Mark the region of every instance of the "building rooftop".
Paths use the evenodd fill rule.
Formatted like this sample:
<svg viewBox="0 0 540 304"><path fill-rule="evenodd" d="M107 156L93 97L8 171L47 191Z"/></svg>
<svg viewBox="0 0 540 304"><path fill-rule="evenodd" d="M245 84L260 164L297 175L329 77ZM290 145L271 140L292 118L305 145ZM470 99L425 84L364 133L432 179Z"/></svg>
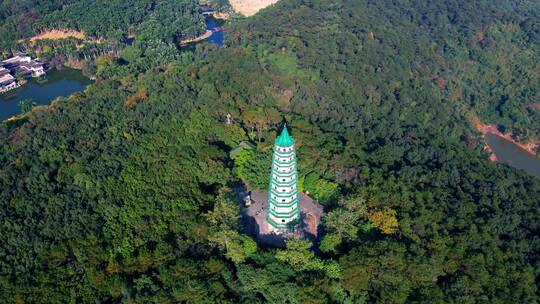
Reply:
<svg viewBox="0 0 540 304"><path fill-rule="evenodd" d="M24 62L19 65L21 67L34 69L39 68L43 68L43 64L39 62L35 61L30 61L32 62Z"/></svg>
<svg viewBox="0 0 540 304"><path fill-rule="evenodd" d="M200 7L201 11L201 12L205 13L206 12L212 12L214 11L212 7L207 5L204 5Z"/></svg>
<svg viewBox="0 0 540 304"><path fill-rule="evenodd" d="M2 63L7 64L14 64L24 62L30 62L31 60L31 58L30 57L23 54L18 54L13 57L2 61Z"/></svg>
<svg viewBox="0 0 540 304"><path fill-rule="evenodd" d="M5 83L9 83L15 80L15 79L12 75L8 73L9 74L6 74L0 75L0 84Z"/></svg>

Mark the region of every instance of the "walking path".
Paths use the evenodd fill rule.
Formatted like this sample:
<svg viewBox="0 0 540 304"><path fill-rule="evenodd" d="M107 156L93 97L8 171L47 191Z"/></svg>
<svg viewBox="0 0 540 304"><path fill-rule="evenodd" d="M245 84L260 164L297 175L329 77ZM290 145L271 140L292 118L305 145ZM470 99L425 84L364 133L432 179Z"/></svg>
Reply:
<svg viewBox="0 0 540 304"><path fill-rule="evenodd" d="M183 40L180 42L180 46L185 46L191 43L192 43L204 40L212 36L213 32L212 30L207 30L205 33L197 37L189 39Z"/></svg>

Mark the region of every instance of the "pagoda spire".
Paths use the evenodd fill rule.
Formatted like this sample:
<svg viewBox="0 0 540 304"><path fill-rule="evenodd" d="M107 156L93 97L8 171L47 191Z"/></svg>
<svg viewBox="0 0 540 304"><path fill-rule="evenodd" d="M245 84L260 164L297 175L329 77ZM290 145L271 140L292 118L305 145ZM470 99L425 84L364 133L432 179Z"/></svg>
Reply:
<svg viewBox="0 0 540 304"><path fill-rule="evenodd" d="M287 127L285 122L281 133L276 139L276 144L278 144L280 146L289 146L294 144L294 139L289 135Z"/></svg>
<svg viewBox="0 0 540 304"><path fill-rule="evenodd" d="M271 230L277 233L281 233L289 231L295 228L299 221L300 217L299 195L298 188L298 179L294 139L288 131L285 123L281 133L276 139L273 151L268 197L268 207L266 211L266 218Z"/></svg>

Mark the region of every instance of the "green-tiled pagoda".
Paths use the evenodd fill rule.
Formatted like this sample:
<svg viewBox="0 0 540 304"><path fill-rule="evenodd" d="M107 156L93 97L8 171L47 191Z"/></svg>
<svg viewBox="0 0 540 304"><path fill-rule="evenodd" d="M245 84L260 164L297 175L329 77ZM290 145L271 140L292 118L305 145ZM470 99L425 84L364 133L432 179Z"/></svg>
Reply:
<svg viewBox="0 0 540 304"><path fill-rule="evenodd" d="M299 197L298 188L298 179L294 144L294 140L289 134L286 125L285 125L280 135L276 138L273 153L268 196L268 207L266 213L267 222L272 230L279 233L289 231L293 229L299 221L300 217Z"/></svg>

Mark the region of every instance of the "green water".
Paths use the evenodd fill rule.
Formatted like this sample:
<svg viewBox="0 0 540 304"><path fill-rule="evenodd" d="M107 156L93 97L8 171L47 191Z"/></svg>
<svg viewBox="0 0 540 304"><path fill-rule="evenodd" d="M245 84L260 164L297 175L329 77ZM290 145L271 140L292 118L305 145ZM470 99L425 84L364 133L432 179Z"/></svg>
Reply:
<svg viewBox="0 0 540 304"><path fill-rule="evenodd" d="M92 81L84 76L80 71L66 68L60 71L54 70L49 71L43 79L31 79L27 83L16 89L0 95L0 120L4 120L14 115L21 114L19 102L26 99L32 99L36 105L45 105L50 103L59 96L68 96L75 92L83 91Z"/></svg>
<svg viewBox="0 0 540 304"><path fill-rule="evenodd" d="M513 143L493 134L488 133L486 136L487 142L497 157L498 161L509 165L516 168L521 169L540 178L540 158L530 154L525 151Z"/></svg>

